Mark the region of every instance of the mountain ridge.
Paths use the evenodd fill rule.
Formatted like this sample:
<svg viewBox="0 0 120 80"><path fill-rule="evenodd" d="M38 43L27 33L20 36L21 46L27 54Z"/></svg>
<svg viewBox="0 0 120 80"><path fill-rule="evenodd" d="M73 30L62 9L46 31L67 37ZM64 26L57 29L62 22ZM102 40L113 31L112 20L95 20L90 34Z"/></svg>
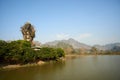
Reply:
<svg viewBox="0 0 120 80"><path fill-rule="evenodd" d="M95 47L100 50L110 50L114 48L116 46L120 46L120 43L119 42L107 44L105 45L95 45L91 46L80 42L72 38L67 39L69 40L57 40L45 43L46 44L42 44L42 45L55 46L59 43L62 43L60 42L71 45L74 49L84 48L87 49L92 49L90 48Z"/></svg>
<svg viewBox="0 0 120 80"><path fill-rule="evenodd" d="M61 42L64 43L71 45L74 49L83 48L90 49L90 46L83 43L78 42L78 41L71 38L67 40L57 40L50 42L45 43L44 45L54 46Z"/></svg>

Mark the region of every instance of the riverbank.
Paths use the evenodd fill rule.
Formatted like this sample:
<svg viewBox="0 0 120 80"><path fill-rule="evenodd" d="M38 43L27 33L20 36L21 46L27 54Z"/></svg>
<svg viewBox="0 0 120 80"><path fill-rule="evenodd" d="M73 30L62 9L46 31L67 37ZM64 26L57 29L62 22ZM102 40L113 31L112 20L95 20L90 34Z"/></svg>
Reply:
<svg viewBox="0 0 120 80"><path fill-rule="evenodd" d="M27 67L36 66L43 65L47 63L52 63L58 61L66 61L66 59L78 57L83 56L87 56L85 55L65 55L65 57L61 57L61 58L55 61L54 60L46 61L41 61L41 60L37 62L33 63L35 62L31 63L23 64L24 65L18 64L11 64L0 66L0 70L5 69L15 69L23 67Z"/></svg>
<svg viewBox="0 0 120 80"><path fill-rule="evenodd" d="M0 70L12 69L16 69L24 67L29 67L36 66L40 66L45 64L50 63L58 62L59 60L59 62L67 60L64 58L66 57L61 57L61 58L57 60L43 61L39 60L41 61L30 63L20 65L22 64L12 64L4 65L0 66Z"/></svg>
<svg viewBox="0 0 120 80"><path fill-rule="evenodd" d="M47 63L52 63L58 61L67 61L65 60L78 57L91 56L98 56L96 55L74 55L68 54L70 55L65 55L65 57L61 57L61 58L57 60L43 61L40 60L40 61L33 63L29 63L21 65L22 64L17 64L11 65L11 64L3 66L0 66L0 70L9 69L15 69L23 67L28 67L35 66L39 66L43 65Z"/></svg>
<svg viewBox="0 0 120 80"><path fill-rule="evenodd" d="M36 63L29 63L21 65L22 64L11 64L3 66L0 67L0 70L5 69L14 69L24 67L35 66L42 65L48 62L43 61L39 61Z"/></svg>

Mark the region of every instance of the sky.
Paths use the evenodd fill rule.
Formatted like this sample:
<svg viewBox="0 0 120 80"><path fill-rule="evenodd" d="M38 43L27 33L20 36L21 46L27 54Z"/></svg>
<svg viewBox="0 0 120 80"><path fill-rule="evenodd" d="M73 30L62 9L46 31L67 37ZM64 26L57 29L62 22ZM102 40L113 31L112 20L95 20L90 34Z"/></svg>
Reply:
<svg viewBox="0 0 120 80"><path fill-rule="evenodd" d="M60 40L64 39L66 40L70 38L72 38L82 43L88 44L89 45L93 45L97 44L104 45L106 44L120 42L120 0L0 0L0 39L5 40L14 40L23 39L23 38L20 27L22 27L26 22L30 22L34 27L36 31L36 36L34 40L43 43L56 40Z"/></svg>

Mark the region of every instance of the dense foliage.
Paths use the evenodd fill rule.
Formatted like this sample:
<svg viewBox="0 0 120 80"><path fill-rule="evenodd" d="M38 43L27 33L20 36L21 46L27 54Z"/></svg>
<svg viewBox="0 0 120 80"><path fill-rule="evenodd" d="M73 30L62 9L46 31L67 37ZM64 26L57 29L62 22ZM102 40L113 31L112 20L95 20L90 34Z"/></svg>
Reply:
<svg viewBox="0 0 120 80"><path fill-rule="evenodd" d="M70 45L64 42L60 42L55 45L43 45L41 46L45 47L58 48L60 48L64 50L65 54L69 54L73 53L73 49L74 50L72 46L73 45Z"/></svg>
<svg viewBox="0 0 120 80"><path fill-rule="evenodd" d="M55 60L59 58L60 57L64 56L64 51L60 48L55 49L55 48L44 47L42 48L37 52L38 54L38 58L42 60Z"/></svg>
<svg viewBox="0 0 120 80"><path fill-rule="evenodd" d="M43 60L55 60L63 56L64 56L64 51L60 48L52 48L46 47L42 48L39 50L35 51L35 50L31 48L31 46L30 42L22 40L13 41L9 42L6 42L2 40L0 40L0 62L13 64L18 63L25 63L37 61L38 59Z"/></svg>

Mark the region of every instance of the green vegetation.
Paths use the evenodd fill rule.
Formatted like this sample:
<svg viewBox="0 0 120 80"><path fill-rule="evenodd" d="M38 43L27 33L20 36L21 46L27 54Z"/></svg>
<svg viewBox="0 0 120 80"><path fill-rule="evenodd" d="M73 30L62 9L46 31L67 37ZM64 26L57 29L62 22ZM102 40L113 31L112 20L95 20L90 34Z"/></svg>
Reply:
<svg viewBox="0 0 120 80"><path fill-rule="evenodd" d="M46 60L44 61L49 60L55 60L59 59L59 58L64 56L64 51L60 48L54 48L44 47L39 50L35 51L35 50L31 48L31 43L27 41L23 40L12 41L10 42L6 42L2 40L0 40L0 62L3 63L14 64L18 63L22 64L26 63L33 62L40 60Z"/></svg>
<svg viewBox="0 0 120 80"><path fill-rule="evenodd" d="M98 54L98 51L96 47L92 47L91 49L91 53L96 54L94 55Z"/></svg>
<svg viewBox="0 0 120 80"><path fill-rule="evenodd" d="M64 50L65 54L72 54L74 49L73 49L72 45L66 44L68 43L60 42L55 45L43 45L43 47L47 47L56 48L60 48Z"/></svg>
<svg viewBox="0 0 120 80"><path fill-rule="evenodd" d="M38 55L37 53L39 59L42 60L56 60L60 57L64 56L64 51L63 50L59 48L55 49L55 48L44 47L42 48L38 51Z"/></svg>

